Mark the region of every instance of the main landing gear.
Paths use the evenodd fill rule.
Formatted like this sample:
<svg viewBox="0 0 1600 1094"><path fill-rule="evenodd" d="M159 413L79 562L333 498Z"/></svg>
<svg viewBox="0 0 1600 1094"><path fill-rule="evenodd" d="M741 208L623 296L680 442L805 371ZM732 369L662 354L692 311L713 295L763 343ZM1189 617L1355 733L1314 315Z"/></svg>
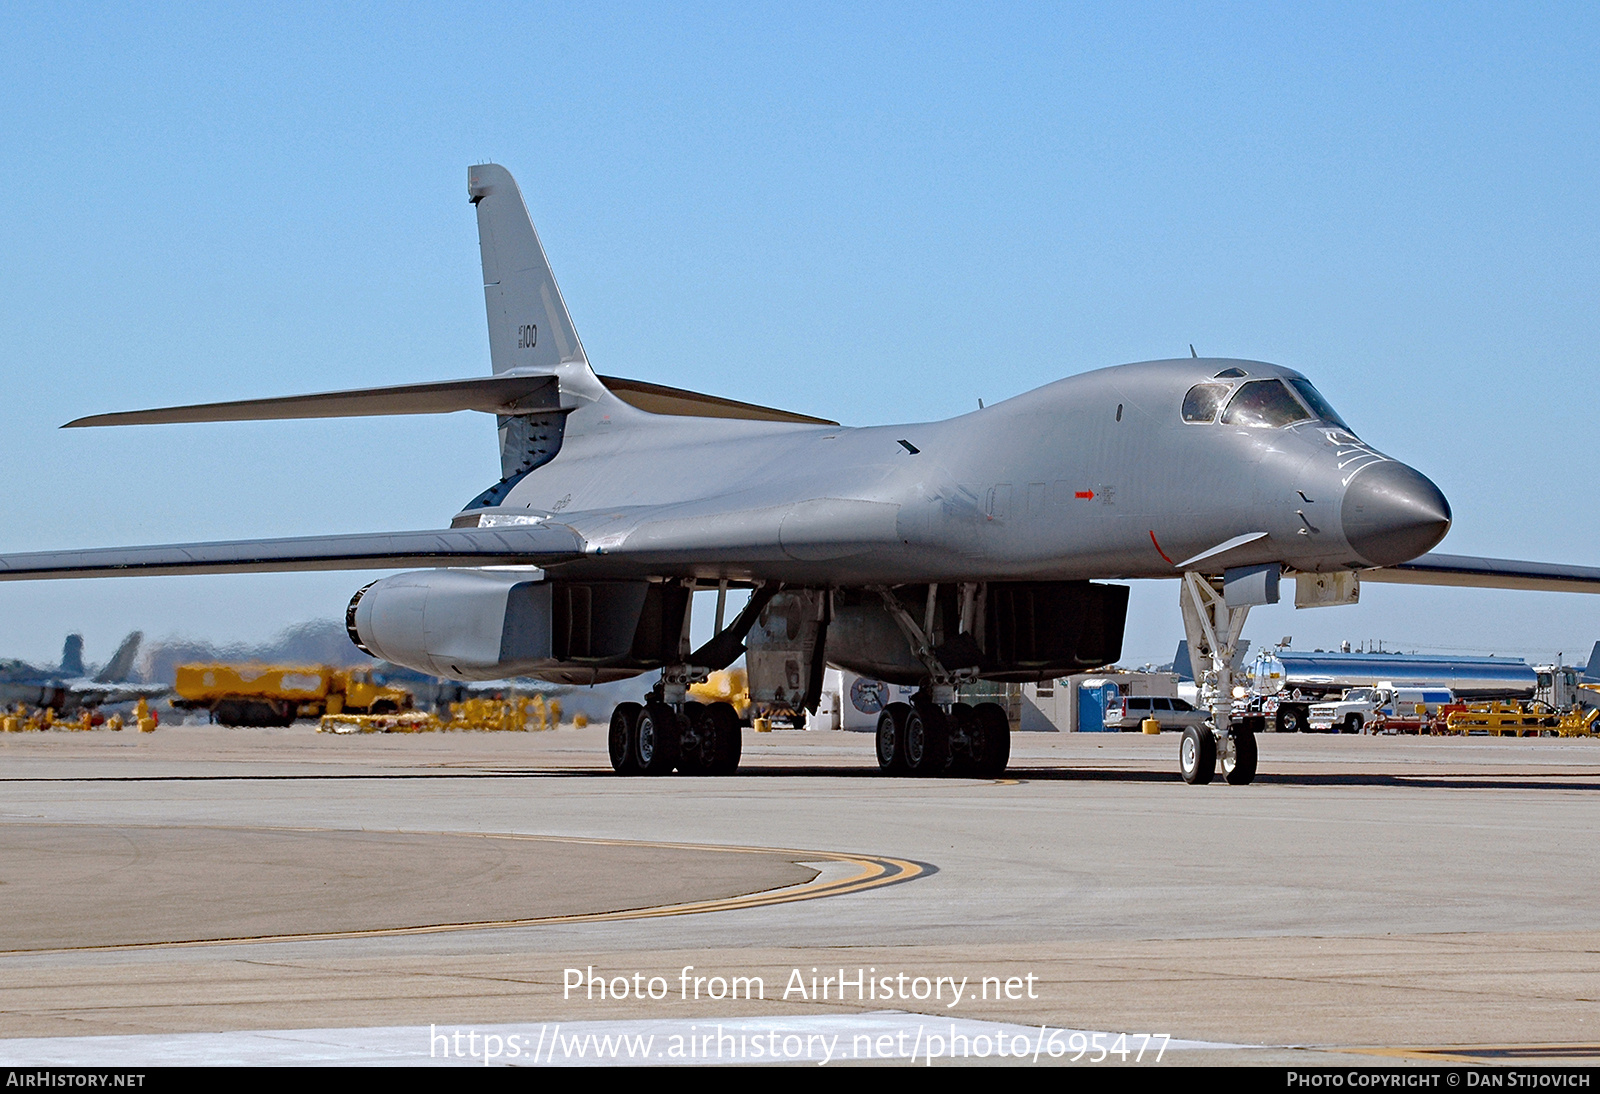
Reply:
<svg viewBox="0 0 1600 1094"><path fill-rule="evenodd" d="M877 732L877 753L881 771L890 775L996 778L1003 774L1009 761L1010 729L1004 708L992 702L975 705L953 703L948 714L920 695L914 703L890 703L879 716Z"/></svg>
<svg viewBox="0 0 1600 1094"><path fill-rule="evenodd" d="M741 753L741 726L733 706L724 702L705 704L688 701L677 706L654 700L643 704L622 702L613 711L608 738L609 754L614 771L623 775L667 775L675 769L686 775L731 775L737 770Z"/></svg>

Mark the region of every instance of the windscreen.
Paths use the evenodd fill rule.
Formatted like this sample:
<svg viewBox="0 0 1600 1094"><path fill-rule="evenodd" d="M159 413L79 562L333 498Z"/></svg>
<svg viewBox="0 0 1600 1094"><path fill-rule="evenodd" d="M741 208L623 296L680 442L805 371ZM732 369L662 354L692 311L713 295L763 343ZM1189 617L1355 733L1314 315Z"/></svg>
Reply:
<svg viewBox="0 0 1600 1094"><path fill-rule="evenodd" d="M1312 415L1279 379L1252 381L1241 385L1222 414L1222 424L1264 428L1276 428L1311 419Z"/></svg>
<svg viewBox="0 0 1600 1094"><path fill-rule="evenodd" d="M1308 379L1296 377L1289 382L1318 418L1332 423L1353 434L1354 431L1350 428Z"/></svg>

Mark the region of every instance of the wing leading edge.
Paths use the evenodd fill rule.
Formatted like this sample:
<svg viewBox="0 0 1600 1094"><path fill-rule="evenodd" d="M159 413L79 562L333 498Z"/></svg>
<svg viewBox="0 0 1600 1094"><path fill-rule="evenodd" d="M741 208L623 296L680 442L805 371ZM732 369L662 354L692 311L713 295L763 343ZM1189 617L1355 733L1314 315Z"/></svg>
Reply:
<svg viewBox="0 0 1600 1094"><path fill-rule="evenodd" d="M419 566L555 565L581 558L586 544L580 535L565 525L544 523L530 526L412 531L74 550L0 555L0 580L19 580L189 574L379 569Z"/></svg>
<svg viewBox="0 0 1600 1094"><path fill-rule="evenodd" d="M1600 568L1536 562L1429 553L1407 562L1380 569L1361 571L1361 581L1428 585L1539 591L1600 593Z"/></svg>

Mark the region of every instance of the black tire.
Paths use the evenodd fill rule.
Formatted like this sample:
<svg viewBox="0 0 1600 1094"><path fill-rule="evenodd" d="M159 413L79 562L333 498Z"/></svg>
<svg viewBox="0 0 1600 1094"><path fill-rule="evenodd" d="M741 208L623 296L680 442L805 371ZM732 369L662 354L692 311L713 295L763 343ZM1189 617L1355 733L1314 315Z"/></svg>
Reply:
<svg viewBox="0 0 1600 1094"><path fill-rule="evenodd" d="M1282 733L1288 732L1303 733L1309 731L1306 714L1296 707L1279 708L1276 717L1276 731Z"/></svg>
<svg viewBox="0 0 1600 1094"><path fill-rule="evenodd" d="M1216 764L1216 740L1211 730L1205 727L1189 727L1185 731L1180 744L1180 772L1185 782L1194 785L1210 784L1214 776Z"/></svg>
<svg viewBox="0 0 1600 1094"><path fill-rule="evenodd" d="M737 713L731 704L723 701L707 705L715 735L715 757L710 766L710 774L719 776L732 775L738 770L742 751L742 727Z"/></svg>
<svg viewBox="0 0 1600 1094"><path fill-rule="evenodd" d="M979 703L974 709L977 732L973 735L976 743L972 764L973 774L980 778L1000 778L1008 766L1011 743L1010 724L1004 708L996 703Z"/></svg>
<svg viewBox="0 0 1600 1094"><path fill-rule="evenodd" d="M608 739L608 747L611 763L615 772L621 775L634 775L639 773L638 763L632 747L635 723L642 709L639 703L625 702L616 706L611 717Z"/></svg>
<svg viewBox="0 0 1600 1094"><path fill-rule="evenodd" d="M683 775L702 776L710 775L716 759L716 731L709 708L703 704L690 702L684 705L684 730L680 743L678 769Z"/></svg>
<svg viewBox="0 0 1600 1094"><path fill-rule="evenodd" d="M645 705L634 723L634 730L630 737L630 744L641 773L648 775L668 775L678 763L682 737L678 714L665 703L652 702Z"/></svg>
<svg viewBox="0 0 1600 1094"><path fill-rule="evenodd" d="M904 741L904 723L912 708L906 703L889 703L879 715L876 737L877 756L881 771L888 775L904 775L907 771Z"/></svg>
<svg viewBox="0 0 1600 1094"><path fill-rule="evenodd" d="M1244 785L1250 783L1256 775L1258 752L1255 732L1241 729L1231 733L1232 745L1223 755L1223 771L1226 782L1232 785Z"/></svg>
<svg viewBox="0 0 1600 1094"><path fill-rule="evenodd" d="M1341 732L1360 735L1364 723L1360 715L1348 715L1344 723L1344 728Z"/></svg>
<svg viewBox="0 0 1600 1094"><path fill-rule="evenodd" d="M946 719L950 741L950 753L946 773L953 777L970 777L973 773L975 755L981 748L981 731L977 723L973 708L967 703L955 703Z"/></svg>
<svg viewBox="0 0 1600 1094"><path fill-rule="evenodd" d="M950 765L950 728L947 716L935 706L918 704L913 706L905 721L903 736L907 770L916 777L935 777L945 774Z"/></svg>

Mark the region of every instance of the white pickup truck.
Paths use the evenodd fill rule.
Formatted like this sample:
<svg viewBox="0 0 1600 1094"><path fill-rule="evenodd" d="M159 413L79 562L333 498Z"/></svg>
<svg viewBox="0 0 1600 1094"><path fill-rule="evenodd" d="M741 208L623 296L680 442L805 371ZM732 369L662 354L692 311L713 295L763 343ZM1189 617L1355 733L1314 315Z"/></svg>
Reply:
<svg viewBox="0 0 1600 1094"><path fill-rule="evenodd" d="M1377 725L1394 732L1419 732L1438 716L1440 707L1456 702L1453 693L1447 688L1395 688L1391 685L1349 689L1341 699L1312 705L1308 721L1312 731L1360 733Z"/></svg>

